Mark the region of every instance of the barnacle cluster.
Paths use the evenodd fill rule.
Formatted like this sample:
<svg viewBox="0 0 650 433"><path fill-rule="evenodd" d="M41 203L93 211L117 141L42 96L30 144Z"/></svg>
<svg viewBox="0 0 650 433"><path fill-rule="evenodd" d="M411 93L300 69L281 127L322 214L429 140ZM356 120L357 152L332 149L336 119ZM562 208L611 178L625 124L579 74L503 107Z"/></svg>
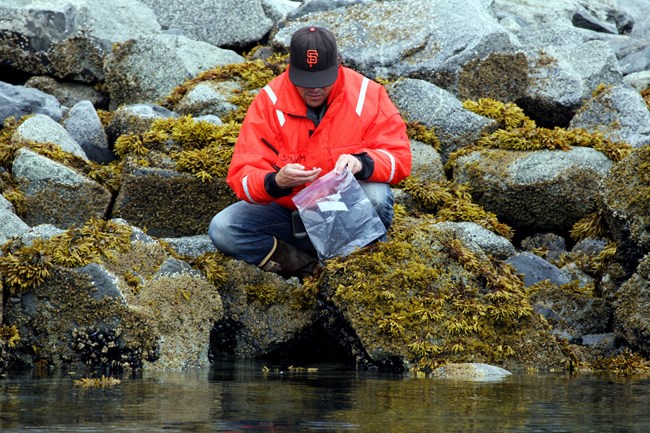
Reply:
<svg viewBox="0 0 650 433"><path fill-rule="evenodd" d="M142 348L133 349L126 346L121 337L122 333L121 329L91 327L84 329L73 329L70 336L70 345L73 351L77 352L80 359L87 364L96 367L105 367L111 369L115 369L119 371L127 369L138 369L142 367Z"/></svg>
<svg viewBox="0 0 650 433"><path fill-rule="evenodd" d="M19 239L6 243L2 248L3 253L0 257L0 276L3 286L11 293L20 293L40 285L47 279L54 264L65 267L79 267L98 261L100 257L111 258L115 251L127 251L130 247L131 227L107 220L92 218L82 227L73 227L65 232L48 240L37 239L30 245L24 245Z"/></svg>
<svg viewBox="0 0 650 433"><path fill-rule="evenodd" d="M452 159L471 152L480 148L497 148L511 150L568 150L575 146L591 147L600 151L613 161L617 163L632 152L632 148L629 144L611 141L599 132L589 132L581 128L567 129L556 127L552 129L537 127L534 121L527 117L519 107L512 103L504 103L488 98L484 98L477 101L466 100L463 104L464 108L473 112L498 121L501 128L490 134L479 139L476 145L466 147L452 154Z"/></svg>

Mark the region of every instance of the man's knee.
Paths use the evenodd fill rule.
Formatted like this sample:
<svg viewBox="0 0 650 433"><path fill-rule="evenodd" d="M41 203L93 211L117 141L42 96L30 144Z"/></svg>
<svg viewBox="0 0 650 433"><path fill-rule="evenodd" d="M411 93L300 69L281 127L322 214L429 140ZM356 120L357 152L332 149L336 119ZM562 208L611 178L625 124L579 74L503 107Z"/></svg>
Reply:
<svg viewBox="0 0 650 433"><path fill-rule="evenodd" d="M383 202L387 200L390 193L390 186L384 183L370 182L365 182L361 181L359 184L363 190L365 194L374 206Z"/></svg>
<svg viewBox="0 0 650 433"><path fill-rule="evenodd" d="M230 232L232 231L231 221L231 212L226 208L215 215L210 222L208 229L208 234L212 242L219 251L227 252L228 248L228 245L232 244L232 240L229 238L234 234Z"/></svg>
<svg viewBox="0 0 650 433"><path fill-rule="evenodd" d="M218 212L212 219L209 225L208 232L209 236L213 243L217 248L221 240L220 234L223 233L223 219Z"/></svg>

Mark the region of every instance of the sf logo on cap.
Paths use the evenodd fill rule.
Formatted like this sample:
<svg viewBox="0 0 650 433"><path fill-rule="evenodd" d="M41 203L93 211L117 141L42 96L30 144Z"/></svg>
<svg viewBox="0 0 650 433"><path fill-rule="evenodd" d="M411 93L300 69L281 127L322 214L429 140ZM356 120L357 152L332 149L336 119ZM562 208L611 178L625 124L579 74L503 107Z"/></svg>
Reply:
<svg viewBox="0 0 650 433"><path fill-rule="evenodd" d="M318 62L318 51L314 49L310 49L306 51L307 59L307 64L308 64L310 68L317 64Z"/></svg>

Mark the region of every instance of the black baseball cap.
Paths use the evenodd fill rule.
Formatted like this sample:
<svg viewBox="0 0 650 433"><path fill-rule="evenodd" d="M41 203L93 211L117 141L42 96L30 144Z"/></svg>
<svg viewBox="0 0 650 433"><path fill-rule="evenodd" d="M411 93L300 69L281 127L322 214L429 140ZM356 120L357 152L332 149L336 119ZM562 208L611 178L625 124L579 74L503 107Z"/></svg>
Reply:
<svg viewBox="0 0 650 433"><path fill-rule="evenodd" d="M331 85L336 81L338 74L338 54L336 41L334 36L328 29L310 26L299 29L293 34L290 45L290 59L289 78L294 85L307 88L326 87Z"/></svg>

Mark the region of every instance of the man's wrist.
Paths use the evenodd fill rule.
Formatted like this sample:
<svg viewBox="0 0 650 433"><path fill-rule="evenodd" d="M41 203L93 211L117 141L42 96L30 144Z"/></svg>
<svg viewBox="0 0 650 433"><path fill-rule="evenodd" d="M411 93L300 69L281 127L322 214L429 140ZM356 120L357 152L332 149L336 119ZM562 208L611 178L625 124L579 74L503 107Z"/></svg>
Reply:
<svg viewBox="0 0 650 433"><path fill-rule="evenodd" d="M283 188L278 185L275 178L277 174L276 172L269 172L265 177L264 185L266 191L270 196L275 198L279 198L290 195L293 189L294 188Z"/></svg>
<svg viewBox="0 0 650 433"><path fill-rule="evenodd" d="M357 180L365 180L371 177L374 171L374 160L365 152L358 154L353 154L353 156L357 158L361 163L362 169L354 175Z"/></svg>

